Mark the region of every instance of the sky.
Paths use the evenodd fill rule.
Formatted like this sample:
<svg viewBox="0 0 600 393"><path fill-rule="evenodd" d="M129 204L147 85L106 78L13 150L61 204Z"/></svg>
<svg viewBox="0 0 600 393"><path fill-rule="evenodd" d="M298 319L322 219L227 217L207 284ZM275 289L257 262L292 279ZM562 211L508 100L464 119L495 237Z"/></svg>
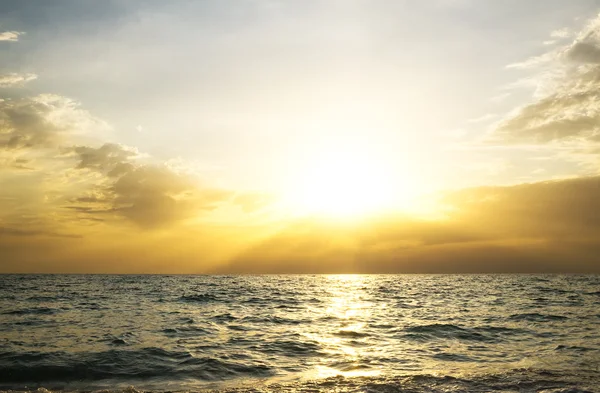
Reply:
<svg viewBox="0 0 600 393"><path fill-rule="evenodd" d="M237 0L175 1L0 0L0 272L53 273L465 273L600 272L600 0L534 0L324 1Z"/></svg>

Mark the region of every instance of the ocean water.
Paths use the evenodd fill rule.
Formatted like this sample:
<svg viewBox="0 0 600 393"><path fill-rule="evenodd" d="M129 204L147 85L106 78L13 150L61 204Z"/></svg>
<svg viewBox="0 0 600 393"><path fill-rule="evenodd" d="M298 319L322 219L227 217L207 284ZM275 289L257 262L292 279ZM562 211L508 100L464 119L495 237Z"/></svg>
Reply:
<svg viewBox="0 0 600 393"><path fill-rule="evenodd" d="M205 391L258 392L269 391L302 392L600 392L600 275L381 275L315 276L293 275L269 276L58 275L0 275L0 390L53 391Z"/></svg>

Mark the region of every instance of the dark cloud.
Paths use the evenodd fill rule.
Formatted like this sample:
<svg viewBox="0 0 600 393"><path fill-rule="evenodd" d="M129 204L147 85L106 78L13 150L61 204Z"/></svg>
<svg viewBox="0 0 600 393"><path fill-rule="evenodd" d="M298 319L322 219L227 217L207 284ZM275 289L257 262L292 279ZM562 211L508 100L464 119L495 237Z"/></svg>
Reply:
<svg viewBox="0 0 600 393"><path fill-rule="evenodd" d="M95 196L86 196L75 198L75 202L86 203L100 203L105 202L105 198L104 198L97 196L93 195Z"/></svg>
<svg viewBox="0 0 600 393"><path fill-rule="evenodd" d="M33 147L48 147L56 144L61 129L47 119L47 115L51 112L52 108L44 103L26 99L27 100L9 101L4 101L0 103L0 148L9 149L19 149Z"/></svg>
<svg viewBox="0 0 600 393"><path fill-rule="evenodd" d="M112 177L122 175L132 168L132 164L127 162L139 154L134 149L130 149L124 146L117 144L107 143L98 148L86 146L76 146L70 149L72 151L77 154L80 161L76 168L81 169L89 169L107 173Z"/></svg>
<svg viewBox="0 0 600 393"><path fill-rule="evenodd" d="M176 221L192 217L200 211L205 210L212 210L229 197L229 193L221 192L216 192L212 190L202 190L187 177L173 173L170 169L148 166L135 168L124 174L115 181L111 188L114 194L114 209L128 219L144 227L156 227Z"/></svg>
<svg viewBox="0 0 600 393"><path fill-rule="evenodd" d="M571 46L566 53L566 56L571 60L575 62L584 63L589 63L596 64L600 63L600 49L597 41L593 42L585 41L578 41Z"/></svg>
<svg viewBox="0 0 600 393"><path fill-rule="evenodd" d="M589 24L580 34L573 43L569 46L565 52L565 57L573 62L582 63L587 63L596 64L600 63L600 16L599 16Z"/></svg>

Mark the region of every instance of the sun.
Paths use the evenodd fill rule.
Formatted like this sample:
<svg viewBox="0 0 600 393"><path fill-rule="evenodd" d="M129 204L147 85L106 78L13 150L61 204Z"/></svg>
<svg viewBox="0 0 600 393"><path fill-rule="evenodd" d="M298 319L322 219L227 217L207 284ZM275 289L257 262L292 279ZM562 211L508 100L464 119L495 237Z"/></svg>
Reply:
<svg viewBox="0 0 600 393"><path fill-rule="evenodd" d="M287 199L297 212L315 214L324 216L345 217L355 217L384 210L394 198L396 189L392 178L389 174L389 168L374 155L358 147L336 146L308 157L291 180L292 184L288 192Z"/></svg>

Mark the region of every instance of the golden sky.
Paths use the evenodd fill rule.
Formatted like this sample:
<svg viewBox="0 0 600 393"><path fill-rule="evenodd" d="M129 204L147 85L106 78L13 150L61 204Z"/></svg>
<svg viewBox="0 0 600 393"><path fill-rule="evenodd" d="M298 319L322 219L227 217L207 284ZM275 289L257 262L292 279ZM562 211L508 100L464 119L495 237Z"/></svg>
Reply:
<svg viewBox="0 0 600 393"><path fill-rule="evenodd" d="M134 1L89 2L53 0L44 2L3 1L0 5L0 272L155 273L339 273L600 272L600 15L600 3L590 0L477 1L473 0L388 1Z"/></svg>

